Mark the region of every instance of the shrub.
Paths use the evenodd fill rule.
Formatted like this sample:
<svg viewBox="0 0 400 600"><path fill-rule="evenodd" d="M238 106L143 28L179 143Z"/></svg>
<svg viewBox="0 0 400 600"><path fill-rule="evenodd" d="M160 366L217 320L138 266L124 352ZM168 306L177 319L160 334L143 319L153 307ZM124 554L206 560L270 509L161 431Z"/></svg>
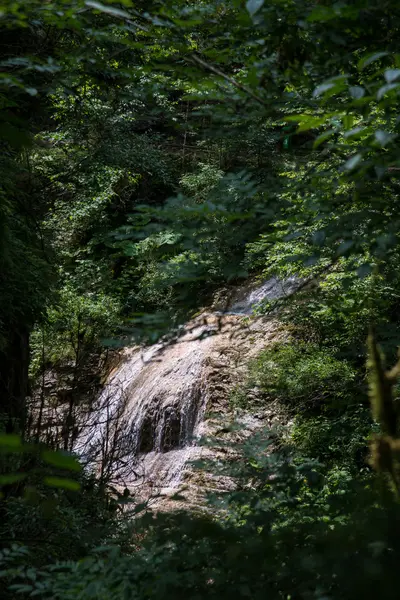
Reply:
<svg viewBox="0 0 400 600"><path fill-rule="evenodd" d="M315 344L297 343L291 343L277 344L263 351L251 367L251 377L254 382L269 398L276 398L289 405L296 406L296 410L321 408L346 403L356 389L357 373L349 362L335 358L329 350L319 348Z"/></svg>
<svg viewBox="0 0 400 600"><path fill-rule="evenodd" d="M371 416L368 407L361 405L356 405L348 408L345 412L336 416L331 415L327 416L322 415L306 418L299 416L295 418L291 436L298 450L306 456L311 457L329 465L336 464L342 467L362 469L366 467L367 444L372 429Z"/></svg>

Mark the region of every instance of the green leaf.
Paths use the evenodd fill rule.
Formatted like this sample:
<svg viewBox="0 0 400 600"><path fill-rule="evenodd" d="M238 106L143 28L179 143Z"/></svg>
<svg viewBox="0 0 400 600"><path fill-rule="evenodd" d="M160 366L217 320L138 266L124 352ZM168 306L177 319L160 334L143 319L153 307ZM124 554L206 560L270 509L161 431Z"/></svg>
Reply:
<svg viewBox="0 0 400 600"><path fill-rule="evenodd" d="M336 130L329 130L318 136L314 142L313 147L315 149L317 148L336 133Z"/></svg>
<svg viewBox="0 0 400 600"><path fill-rule="evenodd" d="M346 139L355 139L360 137L368 131L368 127L357 127L345 132L343 134Z"/></svg>
<svg viewBox="0 0 400 600"><path fill-rule="evenodd" d="M343 118L343 125L346 130L350 130L353 126L354 122L354 118L353 115L349 114L346 114Z"/></svg>
<svg viewBox="0 0 400 600"><path fill-rule="evenodd" d="M22 473L20 474L16 474L0 475L0 487L2 486L11 484L16 483L25 479L27 475Z"/></svg>
<svg viewBox="0 0 400 600"><path fill-rule="evenodd" d="M312 22L325 22L333 19L337 16L333 8L321 6L313 9L310 15L308 16L307 21Z"/></svg>
<svg viewBox="0 0 400 600"><path fill-rule="evenodd" d="M331 90L334 86L335 88L335 83L331 82L327 83L324 83L319 85L314 89L313 93L313 97L318 97L322 95L327 91Z"/></svg>
<svg viewBox="0 0 400 600"><path fill-rule="evenodd" d="M377 130L375 133L375 138L378 143L383 147L387 145L393 138L393 136L389 133L383 130Z"/></svg>
<svg viewBox="0 0 400 600"><path fill-rule="evenodd" d="M349 88L349 92L352 98L357 99L361 99L365 94L365 90L363 87L359 86L350 86Z"/></svg>
<svg viewBox="0 0 400 600"><path fill-rule="evenodd" d="M130 18L130 16L127 12L117 8L109 6L93 0L86 0L85 5L89 7L104 13L120 18Z"/></svg>
<svg viewBox="0 0 400 600"><path fill-rule="evenodd" d="M316 87L313 92L313 97L316 98L323 96L327 99L338 93L342 92L345 88L346 84L346 76L338 76L324 82Z"/></svg>
<svg viewBox="0 0 400 600"><path fill-rule="evenodd" d="M3 447L7 449L21 449L22 447L22 442L20 436L13 434L0 434L0 448Z"/></svg>
<svg viewBox="0 0 400 600"><path fill-rule="evenodd" d="M299 126L297 130L298 133L304 132L309 130L317 128L326 123L326 117L309 117L308 119L302 122Z"/></svg>
<svg viewBox="0 0 400 600"><path fill-rule="evenodd" d="M357 167L359 163L360 163L362 159L362 155L358 153L346 161L346 162L343 167L345 170L349 170L349 171Z"/></svg>
<svg viewBox="0 0 400 600"><path fill-rule="evenodd" d="M352 240L346 240L339 245L337 253L339 255L343 255L345 254L353 247L354 243Z"/></svg>
<svg viewBox="0 0 400 600"><path fill-rule="evenodd" d="M392 83L391 84L387 84L383 86L378 90L377 95L377 99L378 101L382 99L387 93L395 89L399 89L400 84Z"/></svg>
<svg viewBox="0 0 400 600"><path fill-rule="evenodd" d="M321 230L314 232L312 236L313 243L319 246L320 246L324 243L326 236L325 231Z"/></svg>
<svg viewBox="0 0 400 600"><path fill-rule="evenodd" d="M8 588L15 591L18 593L28 593L33 591L33 587L31 585L23 584L13 584Z"/></svg>
<svg viewBox="0 0 400 600"><path fill-rule="evenodd" d="M77 459L69 454L64 453L60 451L55 452L55 451L44 450L42 453L42 457L44 461L51 465L61 468L73 471L80 471L82 467L81 466Z"/></svg>
<svg viewBox="0 0 400 600"><path fill-rule="evenodd" d="M367 55L361 59L358 63L358 70L362 70L374 62L375 62L381 58L388 55L388 52L375 52Z"/></svg>
<svg viewBox="0 0 400 600"><path fill-rule="evenodd" d="M49 486L73 491L77 491L81 488L79 482L70 479L54 477L47 477L44 479L44 483Z"/></svg>
<svg viewBox="0 0 400 600"><path fill-rule="evenodd" d="M364 264L360 266L357 270L357 273L358 275L361 279L366 277L371 274L372 270L372 266L368 263L364 263Z"/></svg>
<svg viewBox="0 0 400 600"><path fill-rule="evenodd" d="M246 2L246 6L247 10L251 16L255 15L260 9L263 5L264 4L264 0L249 0Z"/></svg>
<svg viewBox="0 0 400 600"><path fill-rule="evenodd" d="M396 80L400 77L400 69L389 69L385 71L384 76L387 82L390 83L391 83Z"/></svg>

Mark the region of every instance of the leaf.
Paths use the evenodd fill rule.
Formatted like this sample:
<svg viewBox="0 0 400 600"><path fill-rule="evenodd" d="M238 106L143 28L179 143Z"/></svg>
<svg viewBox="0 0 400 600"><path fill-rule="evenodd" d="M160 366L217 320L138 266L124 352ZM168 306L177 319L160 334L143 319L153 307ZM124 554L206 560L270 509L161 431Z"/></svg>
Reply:
<svg viewBox="0 0 400 600"><path fill-rule="evenodd" d="M333 19L337 16L333 8L320 6L313 9L311 13L306 20L309 22L325 22Z"/></svg>
<svg viewBox="0 0 400 600"><path fill-rule="evenodd" d="M318 118L320 117L309 117L309 118L300 124L297 130L298 134L299 133L313 129L317 128L326 123L326 117Z"/></svg>
<svg viewBox="0 0 400 600"><path fill-rule="evenodd" d="M329 83L324 83L319 85L314 89L313 93L313 97L318 97L322 95L327 91L331 90L335 85L335 83L331 82Z"/></svg>
<svg viewBox="0 0 400 600"><path fill-rule="evenodd" d="M0 487L6 485L12 484L21 481L26 478L26 474L15 474L1 475L0 478Z"/></svg>
<svg viewBox="0 0 400 600"><path fill-rule="evenodd" d="M73 471L80 471L82 467L76 458L69 454L64 453L60 451L56 452L47 450L42 451L42 457L44 461L51 465L61 468Z"/></svg>
<svg viewBox="0 0 400 600"><path fill-rule="evenodd" d="M364 264L360 266L357 270L357 273L358 275L361 279L366 277L371 274L372 270L372 266L368 263L364 263Z"/></svg>
<svg viewBox="0 0 400 600"><path fill-rule="evenodd" d="M367 55L361 59L358 63L358 70L362 70L374 62L378 60L383 57L388 55L388 52L375 52Z"/></svg>
<svg viewBox="0 0 400 600"><path fill-rule="evenodd" d="M77 491L81 488L79 482L70 479L54 477L47 477L44 479L44 483L49 486L73 491Z"/></svg>
<svg viewBox="0 0 400 600"><path fill-rule="evenodd" d="M353 139L361 137L362 135L368 131L368 127L356 127L344 133L344 137L347 139Z"/></svg>
<svg viewBox="0 0 400 600"><path fill-rule="evenodd" d="M333 77L328 80L317 86L313 92L313 97L318 97L323 96L327 99L338 93L342 92L345 88L346 84L346 77L347 76L343 75Z"/></svg>
<svg viewBox="0 0 400 600"><path fill-rule="evenodd" d="M380 180L386 175L387 171L388 170L384 167L376 165L374 168L377 176L378 180Z"/></svg>
<svg viewBox="0 0 400 600"><path fill-rule="evenodd" d="M390 83L391 83L396 80L400 77L400 69L389 69L385 71L384 76L387 82Z"/></svg>
<svg viewBox="0 0 400 600"><path fill-rule="evenodd" d="M339 245L337 253L339 255L344 255L352 246L353 248L354 243L352 240L346 240Z"/></svg>
<svg viewBox="0 0 400 600"><path fill-rule="evenodd" d="M361 99L365 94L365 90L363 87L359 86L350 86L349 88L349 92L352 98L357 99Z"/></svg>
<svg viewBox="0 0 400 600"><path fill-rule="evenodd" d="M138 244L125 244L127 245L123 245L123 251L125 255L131 257L139 255Z"/></svg>
<svg viewBox="0 0 400 600"><path fill-rule="evenodd" d="M396 238L393 234L389 233L387 234L382 234L377 237L376 240L378 247L382 249L382 250L386 250L389 247L393 246L396 242Z"/></svg>
<svg viewBox="0 0 400 600"><path fill-rule="evenodd" d="M130 18L129 13L120 9L103 4L94 0L86 0L85 5L89 7L99 11L116 17L123 18Z"/></svg>
<svg viewBox="0 0 400 600"><path fill-rule="evenodd" d="M30 568L25 572L26 577L35 582L37 575L36 571L32 568Z"/></svg>
<svg viewBox="0 0 400 600"><path fill-rule="evenodd" d="M308 267L317 264L319 260L319 256L317 255L313 255L308 257L304 260L304 266Z"/></svg>
<svg viewBox="0 0 400 600"><path fill-rule="evenodd" d="M323 143L335 134L337 132L334 130L329 130L318 136L315 140L313 145L313 149L317 148Z"/></svg>
<svg viewBox="0 0 400 600"><path fill-rule="evenodd" d="M360 163L362 159L362 155L358 153L346 161L346 163L342 167L346 170L351 170L355 168Z"/></svg>
<svg viewBox="0 0 400 600"><path fill-rule="evenodd" d="M383 147L385 146L392 140L393 136L389 133L383 130L377 130L375 133L375 138L378 143Z"/></svg>
<svg viewBox="0 0 400 600"><path fill-rule="evenodd" d="M21 449L22 447L22 442L20 436L19 436L15 434L0 434L0 448L3 447L9 449Z"/></svg>
<svg viewBox="0 0 400 600"><path fill-rule="evenodd" d="M264 0L249 0L246 2L246 6L248 13L249 11L250 16L252 16L256 14L264 4Z"/></svg>
<svg viewBox="0 0 400 600"><path fill-rule="evenodd" d="M353 115L349 114L346 114L343 118L343 125L346 130L350 130L353 126L354 120Z"/></svg>
<svg viewBox="0 0 400 600"><path fill-rule="evenodd" d="M32 592L33 588L31 585L23 584L13 584L9 586L9 589L12 590L16 591L18 593L27 593Z"/></svg>
<svg viewBox="0 0 400 600"><path fill-rule="evenodd" d="M389 84L387 84L383 86L378 90L377 95L377 99L378 101L382 99L389 91L399 88L399 84L393 83Z"/></svg>
<svg viewBox="0 0 400 600"><path fill-rule="evenodd" d="M314 232L312 236L313 243L320 246L321 245L324 243L325 239L326 236L325 231L321 230Z"/></svg>

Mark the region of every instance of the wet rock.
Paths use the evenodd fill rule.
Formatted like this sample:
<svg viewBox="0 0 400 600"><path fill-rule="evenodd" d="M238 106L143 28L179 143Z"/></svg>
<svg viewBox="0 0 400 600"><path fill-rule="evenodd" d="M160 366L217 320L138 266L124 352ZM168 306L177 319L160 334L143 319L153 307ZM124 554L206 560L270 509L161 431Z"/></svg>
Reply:
<svg viewBox="0 0 400 600"><path fill-rule="evenodd" d="M221 422L210 420L208 414L215 413L225 416L230 415L229 392L245 378L248 361L278 336L279 324L275 321L265 321L240 315L225 315L219 318L208 315L205 320L202 316L187 325L183 336L174 343L159 344L145 350L130 349L125 358L113 373L88 418L86 426L76 444L76 449L89 460L96 461L96 448L108 447L107 435L117 446L119 438L126 439L126 431L130 431L128 455L119 465L114 459L114 471L110 471L110 477L119 477L128 485L132 464L140 458L138 468L142 474L141 492L144 496L155 491L169 493L176 492L184 479L189 485L188 496L191 502L205 492L196 483L197 479L190 461L222 455L222 451L198 445L199 438L203 436L212 437L221 426ZM267 415L258 406L256 417L247 420L251 431L261 426L265 419L275 418L274 411ZM226 432L229 443L242 439L243 433ZM259 390L255 387L249 393L257 402ZM205 480L212 482L213 478L209 473Z"/></svg>
<svg viewBox="0 0 400 600"><path fill-rule="evenodd" d="M139 435L139 447L138 449L139 453L146 453L151 452L154 448L154 423L152 418L148 416L144 419Z"/></svg>
<svg viewBox="0 0 400 600"><path fill-rule="evenodd" d="M179 448L181 441L181 424L180 415L173 411L167 412L165 416L161 434L160 449L161 452L168 452L175 448Z"/></svg>

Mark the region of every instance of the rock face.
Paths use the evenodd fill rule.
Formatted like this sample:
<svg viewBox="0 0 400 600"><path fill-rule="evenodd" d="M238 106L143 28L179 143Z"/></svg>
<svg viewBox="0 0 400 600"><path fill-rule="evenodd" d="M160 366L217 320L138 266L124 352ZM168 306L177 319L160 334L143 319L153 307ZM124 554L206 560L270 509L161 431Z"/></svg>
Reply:
<svg viewBox="0 0 400 600"><path fill-rule="evenodd" d="M125 350L121 358L121 363L112 373L92 412L87 417L75 448L88 462L96 465L99 476L115 485L139 486L142 494L162 493L168 495L177 491L190 472L189 462L204 455L206 451L197 444L201 436L213 433L215 426L211 413L227 413L229 390L243 378L247 361L280 335L278 323L274 320L265 320L250 316L255 303L270 294L274 298L279 296L277 286L283 290L282 284L274 280L254 290L239 292L231 307L223 314L204 314L186 325L184 335L172 344L159 344L142 351L136 348Z"/></svg>

